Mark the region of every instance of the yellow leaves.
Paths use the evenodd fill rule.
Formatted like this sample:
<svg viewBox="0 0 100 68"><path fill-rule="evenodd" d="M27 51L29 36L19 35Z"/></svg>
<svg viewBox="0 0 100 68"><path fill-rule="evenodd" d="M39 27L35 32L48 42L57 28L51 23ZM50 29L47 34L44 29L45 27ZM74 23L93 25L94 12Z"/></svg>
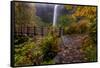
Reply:
<svg viewBox="0 0 100 68"><path fill-rule="evenodd" d="M75 23L71 23L66 31L66 33L71 34L79 33L78 32L78 26L77 25L79 24Z"/></svg>
<svg viewBox="0 0 100 68"><path fill-rule="evenodd" d="M73 23L69 26L74 29L77 28L77 24L75 23Z"/></svg>
<svg viewBox="0 0 100 68"><path fill-rule="evenodd" d="M22 49L27 51L28 50L34 48L35 47L34 43L35 44L34 42L30 42L26 43Z"/></svg>
<svg viewBox="0 0 100 68"><path fill-rule="evenodd" d="M87 25L91 22L89 20L83 19L84 20L80 20L78 23L78 26L81 27L88 27L90 25Z"/></svg>
<svg viewBox="0 0 100 68"><path fill-rule="evenodd" d="M96 7L88 6L77 6L77 8L76 12L72 15L77 16L82 16L86 17L91 18L95 16L96 16Z"/></svg>

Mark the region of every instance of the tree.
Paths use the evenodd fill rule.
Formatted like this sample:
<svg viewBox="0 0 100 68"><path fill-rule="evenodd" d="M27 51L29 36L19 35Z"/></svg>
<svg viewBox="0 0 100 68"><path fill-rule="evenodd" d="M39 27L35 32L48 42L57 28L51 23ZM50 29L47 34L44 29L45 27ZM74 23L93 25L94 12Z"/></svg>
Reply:
<svg viewBox="0 0 100 68"><path fill-rule="evenodd" d="M72 16L79 17L84 17L90 20L91 21L94 19L96 19L96 7L90 6L77 6L76 11L76 12L72 14Z"/></svg>
<svg viewBox="0 0 100 68"><path fill-rule="evenodd" d="M38 18L35 14L36 11L35 8L34 4L32 5L29 3L16 2L15 5L15 22L16 26L23 26L21 25L33 26L37 24L38 22Z"/></svg>

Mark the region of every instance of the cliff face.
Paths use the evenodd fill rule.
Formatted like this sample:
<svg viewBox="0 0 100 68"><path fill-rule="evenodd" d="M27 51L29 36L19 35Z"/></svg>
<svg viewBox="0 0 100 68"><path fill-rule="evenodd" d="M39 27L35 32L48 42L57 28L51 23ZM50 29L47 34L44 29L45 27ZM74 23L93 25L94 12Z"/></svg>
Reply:
<svg viewBox="0 0 100 68"><path fill-rule="evenodd" d="M37 4L35 5L36 9L36 15L40 17L40 19L44 22L48 22L49 23L53 21L53 15L54 9L54 5L50 4Z"/></svg>
<svg viewBox="0 0 100 68"><path fill-rule="evenodd" d="M44 22L48 23L52 23L53 21L54 12L55 4L46 4L40 3L36 3L35 6L36 10L36 14L39 18L40 16L40 19ZM59 5L58 3L57 12L57 21L59 24L59 20L60 16L66 15L70 15L74 13L76 10L76 6L72 6L72 10L67 10L65 6L68 6L66 5Z"/></svg>
<svg viewBox="0 0 100 68"><path fill-rule="evenodd" d="M49 23L53 22L54 8L55 4L37 4L35 5L36 9L36 15L40 17L42 21ZM57 9L57 17L58 17L67 13L68 13L66 9L65 10L64 5L59 5Z"/></svg>
<svg viewBox="0 0 100 68"><path fill-rule="evenodd" d="M37 25L43 25L43 26L47 24L48 25L49 24L50 26L53 22L54 13L54 9L56 4L50 4L36 3L16 3L15 6L15 15L16 13L15 17L16 23L19 27L19 25L24 25L22 24L31 26L34 25L32 26ZM60 17L64 15L68 15L73 13L73 9L70 11L65 8L65 5L58 5L57 10L57 23L59 23Z"/></svg>

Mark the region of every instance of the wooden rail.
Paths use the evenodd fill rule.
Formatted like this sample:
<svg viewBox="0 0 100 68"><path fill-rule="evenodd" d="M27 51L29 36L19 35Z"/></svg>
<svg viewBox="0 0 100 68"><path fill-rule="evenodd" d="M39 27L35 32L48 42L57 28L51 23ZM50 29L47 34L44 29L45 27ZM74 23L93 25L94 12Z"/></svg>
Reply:
<svg viewBox="0 0 100 68"><path fill-rule="evenodd" d="M15 30L15 35L21 35L34 36L38 35L42 36L46 36L48 33L55 34L60 37L61 36L64 34L64 29L59 27L60 28L57 28L53 29L55 28L45 27L39 27L33 26L35 27L28 27L24 26L22 27L16 27Z"/></svg>

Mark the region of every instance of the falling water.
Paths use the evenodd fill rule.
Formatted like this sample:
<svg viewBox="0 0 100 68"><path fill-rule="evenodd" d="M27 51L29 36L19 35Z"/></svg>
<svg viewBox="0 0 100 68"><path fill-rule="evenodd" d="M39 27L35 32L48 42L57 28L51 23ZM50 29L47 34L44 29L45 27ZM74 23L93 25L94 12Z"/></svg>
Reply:
<svg viewBox="0 0 100 68"><path fill-rule="evenodd" d="M57 18L57 11L58 5L56 5L54 6L54 10L53 21L53 26L57 25L56 24Z"/></svg>

